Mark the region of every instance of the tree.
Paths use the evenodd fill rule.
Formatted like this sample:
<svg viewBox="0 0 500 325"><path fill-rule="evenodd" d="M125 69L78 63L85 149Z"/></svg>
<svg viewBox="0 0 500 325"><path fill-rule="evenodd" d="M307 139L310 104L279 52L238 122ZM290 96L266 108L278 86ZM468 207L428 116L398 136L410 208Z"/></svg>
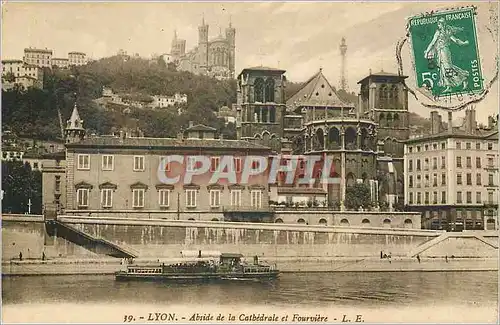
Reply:
<svg viewBox="0 0 500 325"><path fill-rule="evenodd" d="M40 171L32 171L31 166L27 162L23 164L23 162L18 160L8 161L2 163L2 188L4 192L2 203L2 213L23 213L28 212L28 204L31 203L31 214L41 214L42 206L42 189L41 185L42 181L42 176Z"/></svg>
<svg viewBox="0 0 500 325"><path fill-rule="evenodd" d="M367 210L371 205L371 193L370 188L367 184L361 183L357 183L346 188L346 198L345 205L348 209L352 209L357 210L360 206Z"/></svg>

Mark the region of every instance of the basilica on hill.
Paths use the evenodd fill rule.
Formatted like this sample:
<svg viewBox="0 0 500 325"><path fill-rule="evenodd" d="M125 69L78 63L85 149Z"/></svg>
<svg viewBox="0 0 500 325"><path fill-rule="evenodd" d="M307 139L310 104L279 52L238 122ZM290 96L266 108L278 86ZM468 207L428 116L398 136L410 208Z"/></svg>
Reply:
<svg viewBox="0 0 500 325"><path fill-rule="evenodd" d="M234 78L235 64L235 38L236 30L232 26L231 21L225 31L225 35L222 35L222 30L219 31L219 35L215 38L209 40L209 26L202 18L202 22L198 29L198 45L190 51L186 52L186 40L177 37L177 32L174 33L174 38L172 42L170 54L167 57L166 61L175 63L178 70L183 71L188 71L198 75L205 75L213 77L220 80L225 79Z"/></svg>
<svg viewBox="0 0 500 325"><path fill-rule="evenodd" d="M346 188L357 182L369 185L373 202L382 202L392 209L404 203L403 169L404 145L403 140L409 139L408 98L403 82L406 77L386 72L370 73L358 83L360 87L357 105L343 102L324 75L321 69L308 80L301 89L288 99L283 96L286 82L285 70L263 67L246 68L237 76L237 134L239 139L255 142L271 147L276 152L298 155L322 155L330 158L334 165L335 174L330 177L339 177L340 184L321 184L293 186L280 183L273 189L279 201L291 201L301 196L308 197L312 195L318 200L341 206L345 200ZM299 173L298 178L304 176Z"/></svg>

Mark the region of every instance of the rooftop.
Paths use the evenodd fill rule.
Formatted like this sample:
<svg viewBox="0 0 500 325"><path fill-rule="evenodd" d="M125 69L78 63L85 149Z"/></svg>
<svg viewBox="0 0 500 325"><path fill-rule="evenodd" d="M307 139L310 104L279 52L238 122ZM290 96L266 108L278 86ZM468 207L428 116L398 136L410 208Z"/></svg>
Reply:
<svg viewBox="0 0 500 325"><path fill-rule="evenodd" d="M126 138L114 137L96 137L92 138L88 138L78 142L65 145L69 148L98 147L117 148L115 149L124 148L162 149L181 148L189 148L198 149L202 148L219 149L241 149L270 150L270 148L262 145L241 140L202 139L188 139L166 138L127 137Z"/></svg>
<svg viewBox="0 0 500 325"><path fill-rule="evenodd" d="M278 74L282 74L286 72L286 70L284 70L276 68L260 66L255 66L257 67L252 67L243 69L238 76L238 77L244 73L252 71L273 72L272 73Z"/></svg>
<svg viewBox="0 0 500 325"><path fill-rule="evenodd" d="M366 80L372 77L395 77L405 79L409 77L407 76L401 75L393 73L388 72L384 72L383 70L377 73L371 73L371 70L369 74L369 75L362 79L363 80L358 81L358 84L362 83Z"/></svg>
<svg viewBox="0 0 500 325"><path fill-rule="evenodd" d="M404 141L406 143L413 143L424 142L430 140L436 139L451 138L465 138L476 139L493 140L498 141L498 129L486 130L488 129L476 129L474 133L467 132L467 131L457 127L453 127L451 134L446 130L436 134L427 134L419 136L416 136Z"/></svg>
<svg viewBox="0 0 500 325"><path fill-rule="evenodd" d="M52 54L53 52L52 50L46 49L41 49L33 48L29 47L31 48L25 48L24 51L27 52L35 52L48 53Z"/></svg>
<svg viewBox="0 0 500 325"><path fill-rule="evenodd" d="M289 99L287 101L286 105L293 109L302 106L319 106L338 107L351 106L340 99L331 85L323 74L321 68L317 73L308 80L302 88Z"/></svg>

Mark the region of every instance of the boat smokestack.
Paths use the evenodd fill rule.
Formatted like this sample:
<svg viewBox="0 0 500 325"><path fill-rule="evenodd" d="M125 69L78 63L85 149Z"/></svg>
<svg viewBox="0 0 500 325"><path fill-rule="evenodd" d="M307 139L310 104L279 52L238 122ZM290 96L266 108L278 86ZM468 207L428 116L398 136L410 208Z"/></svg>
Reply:
<svg viewBox="0 0 500 325"><path fill-rule="evenodd" d="M202 252L200 249L198 252L198 258L201 258L202 256Z"/></svg>

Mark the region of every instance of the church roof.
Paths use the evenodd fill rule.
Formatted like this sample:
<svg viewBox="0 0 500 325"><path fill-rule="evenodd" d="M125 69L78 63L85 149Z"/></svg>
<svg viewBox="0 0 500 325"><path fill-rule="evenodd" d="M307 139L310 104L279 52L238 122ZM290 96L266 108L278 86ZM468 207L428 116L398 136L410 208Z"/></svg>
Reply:
<svg viewBox="0 0 500 325"><path fill-rule="evenodd" d="M286 105L292 109L301 106L320 106L339 107L350 106L339 98L335 91L323 74L321 68L318 73L317 73L308 80L302 88L289 99L287 101Z"/></svg>
<svg viewBox="0 0 500 325"><path fill-rule="evenodd" d="M280 74L282 74L286 72L286 70L279 69L270 67L258 66L254 67L252 67L243 69L239 75L238 76L238 77L242 75L243 73L251 71L257 71L270 72Z"/></svg>
<svg viewBox="0 0 500 325"><path fill-rule="evenodd" d="M362 79L363 80L358 81L358 85L359 84L373 76L386 77L399 77L405 79L409 77L407 76L401 75L389 72L384 72L383 70L377 73L371 73L371 70L369 74L369 75Z"/></svg>

